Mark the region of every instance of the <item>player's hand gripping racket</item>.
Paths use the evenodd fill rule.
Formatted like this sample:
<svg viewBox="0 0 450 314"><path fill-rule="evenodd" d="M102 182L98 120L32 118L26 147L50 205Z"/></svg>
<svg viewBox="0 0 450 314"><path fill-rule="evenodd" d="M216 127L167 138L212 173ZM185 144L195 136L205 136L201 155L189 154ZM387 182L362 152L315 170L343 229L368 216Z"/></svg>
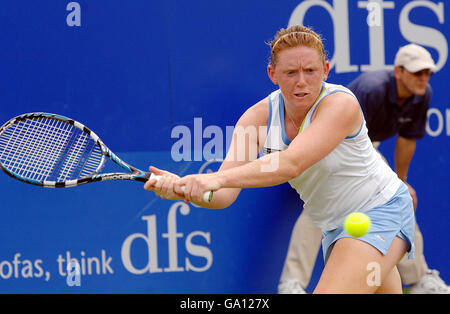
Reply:
<svg viewBox="0 0 450 314"><path fill-rule="evenodd" d="M140 170L126 163L116 156L101 140L97 135L81 123L61 115L46 113L29 113L15 117L0 127L0 168L10 176L26 183L51 188L58 188L71 187L98 181L113 180L131 180L145 182L150 178L160 179L160 176ZM100 173L108 158L128 172ZM203 198L206 203L212 199L212 191L204 193Z"/></svg>

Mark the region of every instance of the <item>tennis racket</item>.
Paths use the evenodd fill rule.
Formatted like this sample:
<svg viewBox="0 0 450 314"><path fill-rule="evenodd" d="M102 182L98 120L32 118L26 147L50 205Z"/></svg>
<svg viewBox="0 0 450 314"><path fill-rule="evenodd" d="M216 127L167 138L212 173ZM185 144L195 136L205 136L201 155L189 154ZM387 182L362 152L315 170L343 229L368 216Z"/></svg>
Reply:
<svg viewBox="0 0 450 314"><path fill-rule="evenodd" d="M162 177L138 169L124 162L109 149L94 132L82 124L72 119L56 114L38 112L20 115L10 120L0 127L0 168L11 177L26 183L49 188L61 188L72 187L87 183L111 180L128 180L144 182L150 179L158 179ZM104 166L108 158L127 172L100 173ZM206 203L212 199L212 191L204 193L203 198Z"/></svg>

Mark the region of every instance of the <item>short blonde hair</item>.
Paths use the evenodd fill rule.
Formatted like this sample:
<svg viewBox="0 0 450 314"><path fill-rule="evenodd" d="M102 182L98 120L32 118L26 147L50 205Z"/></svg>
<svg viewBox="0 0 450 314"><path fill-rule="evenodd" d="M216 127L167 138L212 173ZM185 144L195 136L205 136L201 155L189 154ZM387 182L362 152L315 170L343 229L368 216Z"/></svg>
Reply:
<svg viewBox="0 0 450 314"><path fill-rule="evenodd" d="M278 54L282 51L289 48L293 48L299 46L304 46L315 49L317 50L323 61L325 64L326 58L326 54L322 40L321 36L315 32L311 28L304 26L296 25L290 27L286 29L280 29L277 33L273 41L269 43L271 51L270 58L270 64L274 67L276 66Z"/></svg>

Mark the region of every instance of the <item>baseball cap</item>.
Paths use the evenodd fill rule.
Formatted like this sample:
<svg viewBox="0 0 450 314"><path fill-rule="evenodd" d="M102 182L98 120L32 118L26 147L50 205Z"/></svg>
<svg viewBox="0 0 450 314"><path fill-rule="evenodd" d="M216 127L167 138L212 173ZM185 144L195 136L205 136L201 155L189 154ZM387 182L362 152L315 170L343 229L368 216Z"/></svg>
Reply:
<svg viewBox="0 0 450 314"><path fill-rule="evenodd" d="M414 44L408 44L408 45L401 47L398 51L395 58L394 66L403 66L408 72L414 73L425 69L429 69L433 72L436 72L436 67L430 53L424 48L418 45Z"/></svg>

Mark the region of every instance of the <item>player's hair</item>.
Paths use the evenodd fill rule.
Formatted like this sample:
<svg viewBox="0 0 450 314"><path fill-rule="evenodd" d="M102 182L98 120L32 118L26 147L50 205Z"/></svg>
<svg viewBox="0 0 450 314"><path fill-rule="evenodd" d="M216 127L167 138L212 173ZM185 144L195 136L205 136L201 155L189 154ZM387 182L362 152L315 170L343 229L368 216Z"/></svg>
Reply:
<svg viewBox="0 0 450 314"><path fill-rule="evenodd" d="M326 59L326 54L322 40L321 36L315 32L311 28L304 26L296 25L290 27L286 29L280 29L277 33L274 39L269 43L271 51L270 58L270 64L275 67L277 62L277 57L280 52L284 50L289 48L293 48L299 46L304 46L315 49L318 51L321 56L324 63Z"/></svg>

